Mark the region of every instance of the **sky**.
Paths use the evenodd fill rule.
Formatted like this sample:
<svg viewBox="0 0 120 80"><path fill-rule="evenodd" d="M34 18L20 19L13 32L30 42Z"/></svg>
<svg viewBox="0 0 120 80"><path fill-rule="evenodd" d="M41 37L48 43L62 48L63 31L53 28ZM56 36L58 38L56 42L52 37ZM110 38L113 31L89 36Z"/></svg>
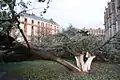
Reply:
<svg viewBox="0 0 120 80"><path fill-rule="evenodd" d="M51 4L50 2L50 7L47 12L48 13L44 14L44 18L49 19L51 18L58 23L61 27L65 27L69 25L70 24L72 24L74 27L79 28L97 28L101 27L99 28L104 28L104 14L105 6L106 6L108 1L111 1L109 0L52 0ZM33 2L31 6L29 7L32 8L36 8L33 10L28 12L33 13L37 15L40 16L40 11L44 9L45 6L46 8L46 3L40 3L36 2L36 0L31 1ZM27 1L29 0L25 0Z"/></svg>

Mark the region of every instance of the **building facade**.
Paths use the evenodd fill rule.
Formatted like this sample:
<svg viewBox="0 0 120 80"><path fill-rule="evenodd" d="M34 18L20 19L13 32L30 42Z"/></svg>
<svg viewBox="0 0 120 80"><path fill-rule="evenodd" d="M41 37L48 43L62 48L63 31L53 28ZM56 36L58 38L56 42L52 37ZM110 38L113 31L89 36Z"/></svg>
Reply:
<svg viewBox="0 0 120 80"><path fill-rule="evenodd" d="M29 42L36 41L40 40L40 37L51 35L57 34L58 32L59 25L51 19L49 20L39 17L33 14L24 13L24 15L23 13L20 17L20 21L19 19L20 23L20 27L23 31L28 41ZM21 34L18 33L21 33L17 30L13 29L11 33L14 38L16 34L17 35L19 36L16 36L18 41L20 42L24 42L24 40Z"/></svg>
<svg viewBox="0 0 120 80"><path fill-rule="evenodd" d="M89 29L84 27L84 28L80 30L88 31L88 34L96 35L96 36L100 35L104 35L104 31L106 30L100 28L96 29L90 28Z"/></svg>
<svg viewBox="0 0 120 80"><path fill-rule="evenodd" d="M105 40L107 40L117 33L120 29L120 0L110 0L112 1L108 2L106 9L105 7L104 18L105 32Z"/></svg>
<svg viewBox="0 0 120 80"><path fill-rule="evenodd" d="M79 29L81 30L88 31L88 34L93 35L95 35L98 39L103 40L105 36L105 32L104 34L105 30L105 29L98 28L98 29L89 28L89 29L84 27L83 29Z"/></svg>

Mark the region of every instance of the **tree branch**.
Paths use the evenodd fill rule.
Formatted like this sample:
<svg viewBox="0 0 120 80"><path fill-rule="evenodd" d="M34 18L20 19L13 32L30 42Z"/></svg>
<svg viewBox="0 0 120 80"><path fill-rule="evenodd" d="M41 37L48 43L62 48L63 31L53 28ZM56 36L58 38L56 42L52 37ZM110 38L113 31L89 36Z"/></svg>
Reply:
<svg viewBox="0 0 120 80"><path fill-rule="evenodd" d="M18 23L17 26L25 41L28 47L28 48L30 52L30 47L29 43L26 38L22 30L19 25L20 25L20 22L18 20L18 15L16 15L14 9L16 1L17 0L13 0L12 2L12 6L11 4L8 5L10 10L12 14L12 23L14 24L16 21Z"/></svg>
<svg viewBox="0 0 120 80"><path fill-rule="evenodd" d="M30 52L30 46L28 41L24 34L22 29L21 29L19 25L20 23L17 19L18 25L17 26L23 37L28 47L28 48Z"/></svg>
<svg viewBox="0 0 120 80"><path fill-rule="evenodd" d="M120 29L114 36L110 37L110 39L106 41L103 45L99 46L96 48L91 50L90 52L94 52L94 51L98 50L103 47L107 44L114 38L119 34L120 34Z"/></svg>
<svg viewBox="0 0 120 80"><path fill-rule="evenodd" d="M7 19L7 20L0 19L1 22L7 22L5 21L11 22L11 19Z"/></svg>

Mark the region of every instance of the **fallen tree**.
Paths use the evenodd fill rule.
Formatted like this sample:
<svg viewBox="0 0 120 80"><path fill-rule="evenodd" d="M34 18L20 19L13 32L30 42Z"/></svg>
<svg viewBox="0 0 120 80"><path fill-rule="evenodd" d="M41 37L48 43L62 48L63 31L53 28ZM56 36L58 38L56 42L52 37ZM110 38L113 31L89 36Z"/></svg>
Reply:
<svg viewBox="0 0 120 80"><path fill-rule="evenodd" d="M59 63L67 68L72 71L78 72L85 71L83 72L88 72L90 70L90 66L92 61L95 57L94 55L94 57L88 53L86 55L86 52L82 53L77 53L72 51L77 48L74 48L76 46L72 47L75 49L72 49L70 50L72 44L70 44L71 42L70 43L66 43L66 42L61 45L55 44L54 45L49 44L47 44L47 47L35 48L31 47L31 49L29 52L29 48L20 43L16 41L11 37L9 40L11 41L12 45L9 45L10 47L7 47L8 45L2 44L1 45L1 50L3 50L2 54L1 52L1 57L2 61L9 61L12 57L13 61L15 60L19 61L24 60L34 60L38 59L51 60L56 62ZM65 60L60 58L59 55L55 55L58 54L63 54L67 53L65 52L70 53L75 56L75 57L77 64L77 66L76 66ZM8 41L4 42L7 37L7 35L2 35L4 36L0 36L3 39L0 42L2 42L6 43ZM88 60L86 61L84 61L84 56L85 54L88 58ZM2 48L2 46L3 46L5 47ZM78 66L78 64L79 64L81 65ZM39 47L41 45L40 43ZM43 45L45 46L44 43ZM61 37L63 37L62 35ZM53 40L52 38L51 40ZM5 49L6 48L6 51ZM61 52L62 51L64 52Z"/></svg>
<svg viewBox="0 0 120 80"><path fill-rule="evenodd" d="M30 46L22 30L19 25L20 25L19 18L19 14L17 14L14 10L15 5L16 1L17 0L14 0L11 2L10 3L5 0L3 0L8 6L10 11L11 17L8 18L8 20L0 20L0 21L4 22L9 22L9 25L2 24L4 25L2 26L12 26L10 27L3 27L6 28L7 35L2 36L0 37L5 37L4 40L1 40L1 44L0 47L3 52L1 52L1 60L2 62L6 60L10 57L14 58L18 60L22 60L20 59L26 60L43 59L55 61L61 64L67 68L72 71L79 72L83 71L88 73L91 69L91 64L93 60L96 56L95 57L95 52L100 48L104 46L107 43L105 43L101 46L97 45L98 47L99 48L95 49L97 43L96 38L87 34L87 32L82 31L80 32L73 28L71 28L61 34L55 35L53 37L49 38L47 36L48 41L46 40L42 41L41 43L36 45L34 45L38 47L39 48L35 48L31 47ZM21 33L28 47L25 46L19 43L14 39L9 37L9 33L13 26L13 25L17 27ZM63 53L64 55L65 53L69 53L74 56L74 57L76 61L76 66L67 61L60 58L57 54L61 53L59 54ZM42 43L46 43L43 45L44 47L41 46ZM42 13L45 13L47 9L44 9L46 10ZM48 0L48 5L50 1L51 0ZM26 5L22 5L22 6L27 7ZM83 60L86 58L87 58L87 60ZM22 4L25 4L23 1ZM92 47L92 50L89 48ZM49 8L49 7L50 6L46 7ZM41 0L39 0L40 1L41 3ZM8 43L9 45L6 44ZM45 0L43 1L44 2ZM8 40L5 40L6 39Z"/></svg>
<svg viewBox="0 0 120 80"><path fill-rule="evenodd" d="M96 46L92 43L95 42L96 38L97 37L92 36L88 35L90 36L83 34L85 35L83 35L74 28L71 28L66 31L62 33L59 33L59 34L48 37L44 37L41 41L42 41L41 43L33 44L33 48L34 47L38 48L34 51L37 51L37 49L42 49L40 50L44 52L40 52L40 51L37 53L35 54L39 54L37 55L43 57L41 58L52 60L57 62L63 65L73 71L82 72L80 71L88 73L91 69L91 64L93 60L96 56L92 53L90 53L88 52L90 48L90 47L94 47ZM68 53L72 55L72 57L73 55L76 61L76 65L74 65L67 61L61 59L59 55L63 54L63 55L67 53ZM84 59L87 58L87 60ZM41 54L43 53L43 55Z"/></svg>
<svg viewBox="0 0 120 80"><path fill-rule="evenodd" d="M50 39L49 39L46 37L48 41L45 40L46 41L44 44L44 39L43 38L43 42L38 45L31 47L31 49L29 52L29 48L20 43L16 41L11 36L10 40L12 44L10 49L10 47L6 47L9 45L4 44L8 41L3 40L7 38L7 36L6 35L2 36L0 36L2 38L0 42L4 42L4 43L0 45L1 46L1 50L3 50L2 55L1 53L1 57L2 61L8 61L6 60L10 58L10 57L14 59L19 61L22 60L39 60L37 59L51 60L56 62L59 63L67 68L72 71L79 72L84 72L89 73L89 72L91 69L91 64L93 60L96 56L95 57L95 52L91 53L87 52L88 51L86 50L91 51L89 47L92 46L92 47L96 47L96 43L95 45L91 45L91 44L93 41L90 40L93 39L94 41L93 37L89 38L91 37L87 38L86 35L84 38L80 39L79 38L80 42L78 40L79 37L81 37L80 35L78 38L78 35L71 38L68 37L68 36L61 34L59 36L55 35L50 37ZM76 61L76 65L72 64L69 62L59 57L59 54L66 54L64 53L68 53L72 55L73 55ZM67 40L70 39L74 39L78 41L76 41L69 40L69 41ZM87 60L84 59L87 58ZM64 41L66 40L67 42ZM85 41L83 42L80 41ZM52 43L51 41L52 39ZM90 44L88 44L89 42ZM81 43L83 44L80 44ZM54 45L51 45L52 44ZM38 48L35 48L36 47Z"/></svg>

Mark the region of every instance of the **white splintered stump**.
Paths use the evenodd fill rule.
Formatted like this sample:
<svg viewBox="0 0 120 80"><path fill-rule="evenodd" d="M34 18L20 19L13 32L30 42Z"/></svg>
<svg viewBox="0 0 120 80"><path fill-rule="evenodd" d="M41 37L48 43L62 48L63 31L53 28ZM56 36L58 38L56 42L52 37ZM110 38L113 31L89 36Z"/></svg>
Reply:
<svg viewBox="0 0 120 80"><path fill-rule="evenodd" d="M86 55L87 59L89 57L89 53L87 51Z"/></svg>
<svg viewBox="0 0 120 80"><path fill-rule="evenodd" d="M80 56L80 60L79 58L80 62L82 68L83 70L84 64L84 54L81 54Z"/></svg>
<svg viewBox="0 0 120 80"><path fill-rule="evenodd" d="M84 72L88 73L89 71L90 69L91 71L91 64L93 60L95 57L95 56L90 55L87 51L86 55L84 54L80 54L79 56L75 56L76 62L77 67L80 69ZM84 60L84 55L88 58L86 62Z"/></svg>
<svg viewBox="0 0 120 80"><path fill-rule="evenodd" d="M87 71L91 70L91 64L93 60L95 57L96 56L91 56L87 51L86 56L87 57L88 57L87 61L85 63L83 59L84 59L84 55L82 56L81 54L81 58L82 64L81 62L82 67L82 71L85 72L89 72Z"/></svg>
<svg viewBox="0 0 120 80"><path fill-rule="evenodd" d="M80 68L81 64L80 66L80 56L75 56L76 62L77 67Z"/></svg>
<svg viewBox="0 0 120 80"><path fill-rule="evenodd" d="M88 72L87 68L87 64L84 64L82 70L84 72Z"/></svg>
<svg viewBox="0 0 120 80"><path fill-rule="evenodd" d="M96 56L90 56L92 57L88 58L88 68L87 66L88 70L91 70L91 64L93 60L95 57Z"/></svg>

